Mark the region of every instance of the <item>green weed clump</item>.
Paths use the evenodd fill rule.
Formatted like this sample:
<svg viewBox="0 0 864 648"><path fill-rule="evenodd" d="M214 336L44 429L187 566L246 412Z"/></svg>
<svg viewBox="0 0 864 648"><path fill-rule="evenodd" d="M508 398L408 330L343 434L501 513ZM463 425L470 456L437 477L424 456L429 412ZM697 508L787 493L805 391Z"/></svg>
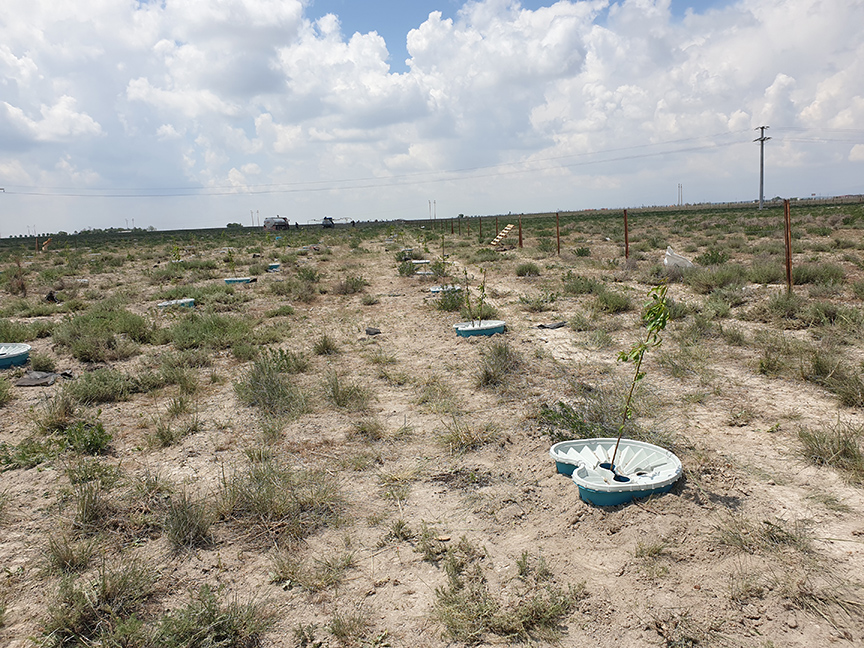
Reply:
<svg viewBox="0 0 864 648"><path fill-rule="evenodd" d="M92 422L79 421L65 430L65 434L67 446L79 454L90 455L94 455L105 454L112 439L112 435L106 431L102 423L98 421Z"/></svg>
<svg viewBox="0 0 864 648"><path fill-rule="evenodd" d="M683 277L685 282L697 292L703 294L709 294L718 289L734 285L739 286L747 283L748 276L747 271L742 265L724 264L694 269L685 273Z"/></svg>
<svg viewBox="0 0 864 648"><path fill-rule="evenodd" d="M313 353L320 356L327 355L334 355L339 353L339 348L337 342L327 334L323 334L313 345Z"/></svg>
<svg viewBox="0 0 864 648"><path fill-rule="evenodd" d="M289 352L272 352L258 357L234 385L235 392L241 402L257 408L270 417L293 418L308 411L307 400L301 389L292 382L286 372L296 373L305 367L305 359Z"/></svg>
<svg viewBox="0 0 864 648"><path fill-rule="evenodd" d="M12 383L4 376L0 376L0 407L3 407L11 401L14 397L12 387Z"/></svg>
<svg viewBox="0 0 864 648"><path fill-rule="evenodd" d="M531 277L540 275L540 269L535 263L531 262L526 262L518 265L516 269L516 275L519 277Z"/></svg>
<svg viewBox="0 0 864 648"><path fill-rule="evenodd" d="M248 320L241 317L208 313L200 314L194 311L171 326L166 333L169 340L177 350L200 349L220 350L230 348L241 343L248 343L253 333L252 326Z"/></svg>
<svg viewBox="0 0 864 648"><path fill-rule="evenodd" d="M584 584L563 588L549 581L548 569L532 573L527 563L523 563L524 575L512 598L497 597L491 592L481 562L483 554L464 537L454 547L449 549L442 562L447 578L447 585L435 589L435 602L432 614L434 620L441 624L450 639L472 645L483 642L486 635L493 634L505 640L531 643L539 640L555 642L560 636L559 626L576 608L578 604L586 595Z"/></svg>
<svg viewBox="0 0 864 648"><path fill-rule="evenodd" d="M803 446L802 453L805 458L814 464L832 467L837 470L853 483L864 484L864 451L862 451L862 439L864 439L864 428L849 421L838 420L837 422L815 429L803 428L799 430L798 436Z"/></svg>
<svg viewBox="0 0 864 648"><path fill-rule="evenodd" d="M263 636L272 626L276 619L274 611L268 608L265 602L249 602L243 603L236 599L224 602L216 589L203 584L185 607L178 609L162 618L152 643L155 648L251 648L259 645Z"/></svg>
<svg viewBox="0 0 864 648"><path fill-rule="evenodd" d="M598 311L613 314L624 312L632 310L633 306L632 301L628 295L611 290L605 290L595 295L594 304L594 308Z"/></svg>
<svg viewBox="0 0 864 648"><path fill-rule="evenodd" d="M184 491L172 497L165 512L163 527L166 535L172 548L176 551L208 546L212 540L211 528L212 518L211 511L204 500L195 500Z"/></svg>
<svg viewBox="0 0 864 648"><path fill-rule="evenodd" d="M477 381L479 386L484 387L498 386L504 383L509 375L519 369L522 363L521 355L516 351L506 342L493 342L482 352L480 366Z"/></svg>
<svg viewBox="0 0 864 648"><path fill-rule="evenodd" d="M845 273L841 266L831 263L806 263L792 266L792 276L793 284L797 285L808 284L837 284L843 281Z"/></svg>
<svg viewBox="0 0 864 648"><path fill-rule="evenodd" d="M127 645L123 640L130 627L143 611L145 604L154 591L156 576L152 570L131 559L122 559L114 565L103 564L94 580L86 585L80 585L70 577L62 579L57 596L48 607L48 614L43 626L43 645L50 647L101 645Z"/></svg>
<svg viewBox="0 0 864 648"><path fill-rule="evenodd" d="M449 423L445 423L437 435L437 439L442 446L446 447L451 454L461 455L466 452L480 448L493 440L498 429L492 423L481 426L469 424L461 420L454 415Z"/></svg>
<svg viewBox="0 0 864 648"><path fill-rule="evenodd" d="M70 396L78 402L89 405L125 401L129 400L131 394L140 391L140 384L133 377L113 369L101 368L94 371L85 373L66 387Z"/></svg>
<svg viewBox="0 0 864 648"><path fill-rule="evenodd" d="M371 398L371 394L367 389L356 383L347 383L339 377L338 373L334 370L329 372L325 378L322 385L324 393L327 397L336 407L352 411L359 411L367 409Z"/></svg>
<svg viewBox="0 0 864 648"><path fill-rule="evenodd" d="M575 295L590 294L598 294L605 291L605 285L600 281L595 279L574 274L572 271L568 270L566 274L562 277L562 283L563 291L567 294Z"/></svg>
<svg viewBox="0 0 864 648"><path fill-rule="evenodd" d="M101 362L125 359L139 353L139 344L150 342L154 334L153 326L145 318L126 310L114 299L96 304L80 315L65 318L54 330L53 339L58 345L68 348L74 357L84 362Z"/></svg>
<svg viewBox="0 0 864 648"><path fill-rule="evenodd" d="M557 297L556 293L545 293L534 297L520 296L519 300L524 309L529 312L538 313L547 311L552 309Z"/></svg>
<svg viewBox="0 0 864 648"><path fill-rule="evenodd" d="M344 504L344 498L335 478L324 471L293 468L273 460L250 463L246 469L225 477L219 491L220 511L223 517L235 520L240 523L258 527L272 535L290 541L303 539L318 529L339 522Z"/></svg>
<svg viewBox="0 0 864 648"><path fill-rule="evenodd" d="M333 290L334 294L343 295L348 295L362 292L365 287L370 283L361 276L348 276L335 284Z"/></svg>

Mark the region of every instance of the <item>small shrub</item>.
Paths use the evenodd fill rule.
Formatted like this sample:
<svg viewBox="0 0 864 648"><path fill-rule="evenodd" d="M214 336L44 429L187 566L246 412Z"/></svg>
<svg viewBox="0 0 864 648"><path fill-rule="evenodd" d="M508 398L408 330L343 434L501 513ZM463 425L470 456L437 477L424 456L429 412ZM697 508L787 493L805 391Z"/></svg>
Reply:
<svg viewBox="0 0 864 648"><path fill-rule="evenodd" d="M46 571L50 573L57 573L66 574L80 572L87 568L94 552L94 544L89 540L74 542L67 534L51 534L48 539L48 543L43 553Z"/></svg>
<svg viewBox="0 0 864 648"><path fill-rule="evenodd" d="M105 463L94 457L86 457L77 461L66 467L65 472L71 484L75 485L92 481L99 480L106 490L110 490L119 482L122 477L122 472L118 466Z"/></svg>
<svg viewBox="0 0 864 648"><path fill-rule="evenodd" d="M783 264L778 262L764 261L755 261L751 266L747 274L750 282L761 284L776 284L785 282L785 270Z"/></svg>
<svg viewBox="0 0 864 648"><path fill-rule="evenodd" d="M520 303L526 311L535 313L544 312L552 309L552 305L556 300L557 296L553 293L546 293L533 297L520 296Z"/></svg>
<svg viewBox="0 0 864 648"><path fill-rule="evenodd" d="M236 316L227 316L214 313L200 313L194 312L188 314L170 327L167 332L168 338L175 348L180 351L192 349L227 349L240 342L248 342L252 336L252 325L247 318Z"/></svg>
<svg viewBox="0 0 864 648"><path fill-rule="evenodd" d="M74 317L68 317L55 328L53 338L57 344L68 348L74 357L84 362L101 362L113 360L122 360L138 353L138 344L150 342L154 327L143 318L120 307L115 300L107 300L92 307L83 313Z"/></svg>
<svg viewBox="0 0 864 648"><path fill-rule="evenodd" d="M590 257L590 248L586 247L579 247L574 250L575 256L580 257Z"/></svg>
<svg viewBox="0 0 864 648"><path fill-rule="evenodd" d="M400 263L397 268L399 276L408 277L414 275L416 270L415 266L409 259Z"/></svg>
<svg viewBox="0 0 864 648"><path fill-rule="evenodd" d="M844 280L845 273L841 267L832 263L807 263L792 266L792 276L793 284L798 285L813 283L814 284L825 284L840 283Z"/></svg>
<svg viewBox="0 0 864 648"><path fill-rule="evenodd" d="M125 401L129 400L131 394L139 391L139 385L133 378L116 370L101 368L94 371L85 373L66 387L70 396L77 401L89 405Z"/></svg>
<svg viewBox="0 0 864 648"><path fill-rule="evenodd" d="M693 259L699 265L706 266L710 266L722 264L729 260L729 256L727 252L715 249L711 249Z"/></svg>
<svg viewBox="0 0 864 648"><path fill-rule="evenodd" d="M540 276L540 270L538 266L534 263L530 262L526 262L518 265L516 269L516 275L519 277L525 277Z"/></svg>
<svg viewBox="0 0 864 648"><path fill-rule="evenodd" d="M598 294L605 291L605 286L598 280L573 274L570 270L562 277L563 289L565 293L574 295L589 294Z"/></svg>
<svg viewBox="0 0 864 648"><path fill-rule="evenodd" d="M683 276L685 280L697 293L708 294L719 288L734 285L743 285L748 280L748 274L742 266L729 264L692 269Z"/></svg>
<svg viewBox="0 0 864 648"><path fill-rule="evenodd" d="M266 414L272 417L295 417L307 411L307 405L305 395L282 371L288 367L288 353L284 356L273 354L263 356L255 360L251 366L234 385L235 392L242 403L259 408Z"/></svg>
<svg viewBox="0 0 864 648"><path fill-rule="evenodd" d="M295 310L292 306L288 305L284 305L274 309L270 310L265 313L265 316L269 318L278 317L282 317L291 316L295 314Z"/></svg>

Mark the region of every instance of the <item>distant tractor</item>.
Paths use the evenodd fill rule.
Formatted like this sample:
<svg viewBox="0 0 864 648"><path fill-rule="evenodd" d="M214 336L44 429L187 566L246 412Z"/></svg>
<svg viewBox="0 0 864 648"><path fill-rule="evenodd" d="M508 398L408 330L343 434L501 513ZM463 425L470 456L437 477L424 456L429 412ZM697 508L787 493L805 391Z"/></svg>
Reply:
<svg viewBox="0 0 864 648"><path fill-rule="evenodd" d="M275 217L268 217L264 219L263 228L266 231L286 230L290 228L290 225L287 218L277 216Z"/></svg>
<svg viewBox="0 0 864 648"><path fill-rule="evenodd" d="M336 226L332 217L326 217L326 215L323 219L322 223L322 227L325 228L333 228Z"/></svg>

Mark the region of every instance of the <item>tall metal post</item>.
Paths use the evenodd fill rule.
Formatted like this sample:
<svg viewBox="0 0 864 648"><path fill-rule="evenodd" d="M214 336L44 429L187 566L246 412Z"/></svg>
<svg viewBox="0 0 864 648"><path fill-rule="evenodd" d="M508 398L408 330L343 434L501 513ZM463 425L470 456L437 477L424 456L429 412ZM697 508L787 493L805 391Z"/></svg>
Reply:
<svg viewBox="0 0 864 648"><path fill-rule="evenodd" d="M760 142L760 177L759 200L759 210L763 210L764 192L764 142L772 138L765 136L765 130L770 126L760 126L753 130L760 130L760 137L753 140Z"/></svg>

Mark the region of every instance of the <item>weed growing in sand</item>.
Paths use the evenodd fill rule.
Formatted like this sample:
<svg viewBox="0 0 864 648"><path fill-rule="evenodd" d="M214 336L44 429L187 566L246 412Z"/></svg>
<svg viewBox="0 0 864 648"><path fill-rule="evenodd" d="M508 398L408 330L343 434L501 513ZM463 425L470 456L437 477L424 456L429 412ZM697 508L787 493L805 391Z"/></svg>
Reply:
<svg viewBox="0 0 864 648"><path fill-rule="evenodd" d="M105 368L101 368L94 371L85 373L66 387L70 396L80 403L91 405L95 404L127 401L133 393L139 392L139 383L132 377L117 370Z"/></svg>
<svg viewBox="0 0 864 648"><path fill-rule="evenodd" d="M478 385L482 387L491 387L498 386L504 383L509 375L518 370L522 364L521 355L511 347L507 341L500 342L496 341L490 343L482 352L479 372L477 378Z"/></svg>
<svg viewBox="0 0 864 648"><path fill-rule="evenodd" d="M864 452L862 452L861 444L864 437L864 428L850 421L843 421L839 419L834 423L815 429L803 428L799 430L798 436L803 446L802 453L806 459L817 465L829 466L837 470L853 483L860 484L864 483Z"/></svg>
<svg viewBox="0 0 864 648"><path fill-rule="evenodd" d="M361 276L348 276L335 284L333 288L334 294L341 295L348 295L362 292L365 286L369 285L369 282Z"/></svg>
<svg viewBox="0 0 864 648"><path fill-rule="evenodd" d="M276 461L265 461L251 464L243 470L224 476L219 491L219 505L222 516L233 519L242 524L256 527L269 534L294 539L302 539L317 528L335 523L340 517L343 504L343 496L335 478L324 471L291 468Z"/></svg>
<svg viewBox="0 0 864 648"><path fill-rule="evenodd" d="M150 342L153 332L152 325L139 315L130 312L122 308L116 300L107 300L91 307L86 312L71 318L67 318L54 329L53 338L57 345L68 348L74 357L84 362L102 362L114 360L122 360L138 353L139 349L138 344Z"/></svg>
<svg viewBox="0 0 864 648"><path fill-rule="evenodd" d="M500 599L491 592L481 562L484 554L463 537L456 545L448 550L442 564L447 577L446 586L436 588L432 618L443 626L449 638L469 644L480 643L486 634L494 634L506 640L532 642L537 640L554 641L559 637L559 625L575 610L577 603L585 597L584 585L561 587L551 582L534 578L528 572L511 599Z"/></svg>
<svg viewBox="0 0 864 648"><path fill-rule="evenodd" d="M792 549L802 553L811 553L813 537L808 525L804 521L798 520L787 521L779 518L756 521L739 514L731 514L719 522L716 528L716 538L719 543L746 552L770 553L785 549Z"/></svg>
<svg viewBox="0 0 864 648"><path fill-rule="evenodd" d="M515 272L518 277L532 277L540 275L540 269L535 263L531 262L525 262L517 265Z"/></svg>
<svg viewBox="0 0 864 648"><path fill-rule="evenodd" d="M178 551L208 546L212 541L211 527L212 519L212 514L205 500L195 500L184 490L172 497L166 509L163 524L164 531L173 550Z"/></svg>
<svg viewBox="0 0 864 648"><path fill-rule="evenodd" d="M417 403L421 405L426 405L432 412L439 413L448 413L453 414L458 411L459 407L456 395L452 387L447 383L443 377L436 375L433 375L422 378L418 386L418 396Z"/></svg>
<svg viewBox="0 0 864 648"><path fill-rule="evenodd" d="M321 356L334 355L340 352L337 342L325 333L313 344L313 354Z"/></svg>
<svg viewBox="0 0 864 648"><path fill-rule="evenodd" d="M371 626L371 619L368 611L361 606L352 606L348 609L338 609L334 611L326 628L342 645L349 645L366 636Z"/></svg>
<svg viewBox="0 0 864 648"><path fill-rule="evenodd" d="M280 551L271 556L272 570L270 576L271 582L287 584L289 586L297 585L309 591L316 592L336 587L343 582L346 574L356 564L354 551L346 551L329 553L323 557L314 559L311 566L307 566L305 562L299 559L290 551Z"/></svg>
<svg viewBox="0 0 864 648"><path fill-rule="evenodd" d="M153 571L139 563L128 558L121 558L118 562L111 564L103 563L93 581L87 585L80 585L69 576L61 581L58 594L48 607L48 614L43 627L44 645L51 647L60 647L76 645L125 645L117 642L118 634L122 634L127 622L141 613L146 602L153 592L156 579Z"/></svg>
<svg viewBox="0 0 864 648"><path fill-rule="evenodd" d="M346 383L338 374L334 369L327 373L322 385L322 390L330 402L338 408L353 411L361 411L368 408L371 397L370 391L356 383L350 382Z"/></svg>
<svg viewBox="0 0 864 648"><path fill-rule="evenodd" d="M74 396L67 386L55 392L54 396L47 400L43 401L33 415L36 428L41 434L49 434L53 432L64 430L72 423L77 415L77 409Z"/></svg>
<svg viewBox="0 0 864 648"><path fill-rule="evenodd" d="M30 354L30 366L33 371L46 372L55 372L57 367L56 360L53 356L42 353L34 352Z"/></svg>
<svg viewBox="0 0 864 648"><path fill-rule="evenodd" d="M222 600L221 591L203 584L187 604L162 618L154 637L153 643L156 648L188 648L192 646L205 646L235 648L259 646L262 636L276 623L275 611L263 602L250 601L243 603L236 597L226 602Z"/></svg>
<svg viewBox="0 0 864 648"><path fill-rule="evenodd" d="M440 444L447 448L451 454L460 454L480 448L493 440L497 432L496 426L490 422L482 426L470 424L461 420L454 415L451 421L443 424L443 428L437 432L437 439Z"/></svg>
<svg viewBox="0 0 864 648"><path fill-rule="evenodd" d="M378 482L382 490L382 494L384 498L398 502L403 502L407 499L410 492L412 483L417 479L418 475L416 468L402 468L389 471L382 471L378 473Z"/></svg>
<svg viewBox="0 0 864 648"><path fill-rule="evenodd" d="M305 413L308 409L305 395L282 371L288 367L297 368L300 361L288 363L287 359L274 355L262 355L246 370L238 381L234 383L234 389L239 400L246 405L257 407L267 416L292 418Z"/></svg>
<svg viewBox="0 0 864 648"><path fill-rule="evenodd" d="M12 383L4 376L0 376L0 407L3 407L10 402L14 397L12 387Z"/></svg>
<svg viewBox="0 0 864 648"><path fill-rule="evenodd" d="M56 573L67 574L81 572L87 568L95 551L95 546L92 540L74 541L66 533L50 534L46 548L42 551L45 569L49 573Z"/></svg>

